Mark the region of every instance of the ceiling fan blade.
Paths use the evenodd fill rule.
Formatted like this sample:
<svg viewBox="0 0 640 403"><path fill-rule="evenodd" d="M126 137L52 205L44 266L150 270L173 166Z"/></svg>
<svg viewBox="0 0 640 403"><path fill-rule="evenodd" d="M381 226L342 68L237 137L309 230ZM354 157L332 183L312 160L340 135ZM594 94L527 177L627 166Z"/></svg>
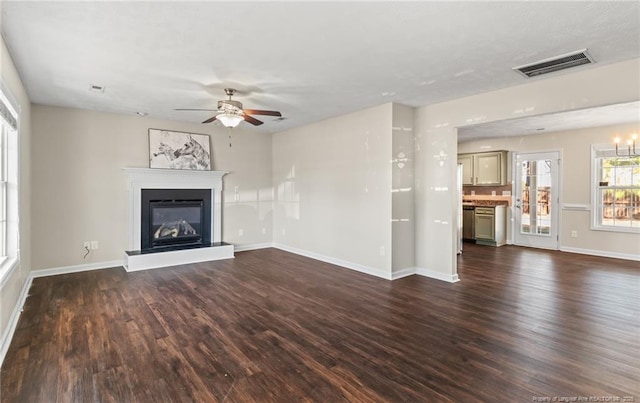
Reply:
<svg viewBox="0 0 640 403"><path fill-rule="evenodd" d="M182 108L176 108L175 111L217 111L217 109L200 109Z"/></svg>
<svg viewBox="0 0 640 403"><path fill-rule="evenodd" d="M210 123L216 120L217 119L217 115L215 115L210 118L202 122L203 124Z"/></svg>
<svg viewBox="0 0 640 403"><path fill-rule="evenodd" d="M256 126L261 125L265 122L259 121L261 120L256 119L249 115L245 112L243 115L245 121Z"/></svg>
<svg viewBox="0 0 640 403"><path fill-rule="evenodd" d="M244 109L244 112L248 114L257 115L277 116L279 117L282 116L280 112L276 111L260 110L248 109Z"/></svg>

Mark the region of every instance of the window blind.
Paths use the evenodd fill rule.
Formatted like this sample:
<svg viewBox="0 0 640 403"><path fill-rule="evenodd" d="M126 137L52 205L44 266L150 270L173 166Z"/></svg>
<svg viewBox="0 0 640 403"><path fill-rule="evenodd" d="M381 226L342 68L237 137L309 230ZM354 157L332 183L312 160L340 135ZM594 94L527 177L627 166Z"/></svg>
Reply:
<svg viewBox="0 0 640 403"><path fill-rule="evenodd" d="M16 118L12 112L11 108L7 105L3 99L0 99L0 115L5 122L14 130L17 130L17 122Z"/></svg>

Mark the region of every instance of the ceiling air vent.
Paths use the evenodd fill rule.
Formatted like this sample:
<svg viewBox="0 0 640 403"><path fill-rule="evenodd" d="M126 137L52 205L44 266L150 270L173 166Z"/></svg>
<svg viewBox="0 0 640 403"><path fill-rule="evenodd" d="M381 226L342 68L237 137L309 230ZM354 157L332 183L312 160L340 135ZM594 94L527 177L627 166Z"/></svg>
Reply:
<svg viewBox="0 0 640 403"><path fill-rule="evenodd" d="M89 85L89 90L95 92L99 92L103 93L105 91L105 87L103 86L92 84Z"/></svg>
<svg viewBox="0 0 640 403"><path fill-rule="evenodd" d="M550 73L574 67L581 65L595 63L595 62L586 49L581 50L550 58L524 65L515 67L513 69L528 78Z"/></svg>

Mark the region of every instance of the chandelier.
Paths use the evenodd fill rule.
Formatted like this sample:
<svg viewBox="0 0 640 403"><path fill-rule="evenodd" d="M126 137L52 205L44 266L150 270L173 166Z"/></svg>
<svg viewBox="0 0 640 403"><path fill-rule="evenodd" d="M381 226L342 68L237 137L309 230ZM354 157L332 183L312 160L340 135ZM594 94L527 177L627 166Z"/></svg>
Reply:
<svg viewBox="0 0 640 403"><path fill-rule="evenodd" d="M638 137L637 133L633 133L626 143L627 145L627 150L625 155L624 151L620 152L619 148L619 144L621 140L619 136L614 139L615 145L616 155L618 156L627 157L638 156L640 155L636 150L636 142Z"/></svg>

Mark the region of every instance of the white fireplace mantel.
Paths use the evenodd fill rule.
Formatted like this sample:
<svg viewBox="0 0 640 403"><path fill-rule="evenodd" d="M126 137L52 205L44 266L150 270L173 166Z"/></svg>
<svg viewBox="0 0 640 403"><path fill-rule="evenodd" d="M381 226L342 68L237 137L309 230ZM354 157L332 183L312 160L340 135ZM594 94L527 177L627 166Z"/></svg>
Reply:
<svg viewBox="0 0 640 403"><path fill-rule="evenodd" d="M123 169L127 177L128 197L128 251L136 251L141 249L141 189L210 189L212 206L211 241L215 243L222 242L222 191L223 187L222 178L228 172L220 171L176 170L127 167ZM185 256L189 255L189 251L181 251L175 255ZM195 250L190 254L197 255L202 255L202 251ZM183 263L191 263L197 260L186 258ZM231 256L226 257L233 257L233 247L231 246ZM146 269L154 267L142 267Z"/></svg>

